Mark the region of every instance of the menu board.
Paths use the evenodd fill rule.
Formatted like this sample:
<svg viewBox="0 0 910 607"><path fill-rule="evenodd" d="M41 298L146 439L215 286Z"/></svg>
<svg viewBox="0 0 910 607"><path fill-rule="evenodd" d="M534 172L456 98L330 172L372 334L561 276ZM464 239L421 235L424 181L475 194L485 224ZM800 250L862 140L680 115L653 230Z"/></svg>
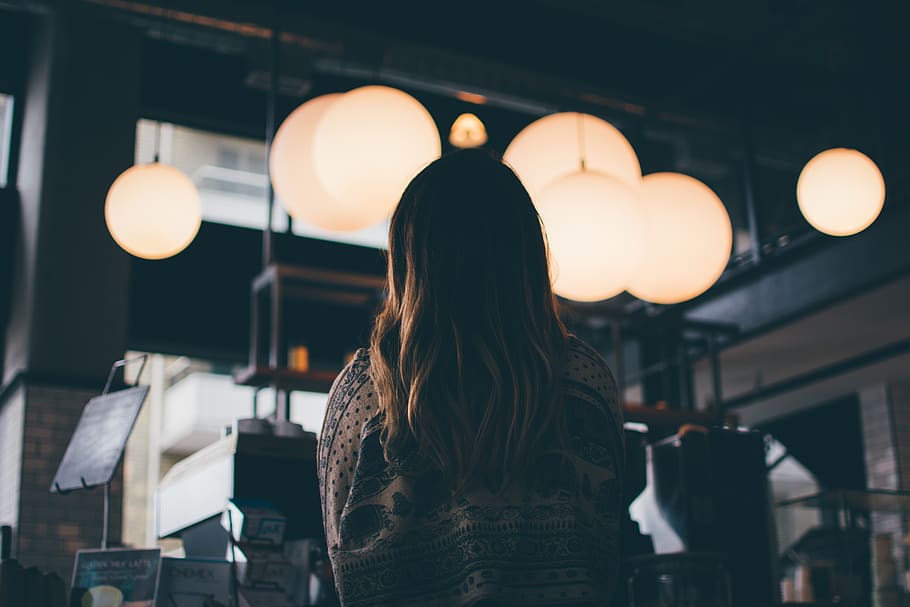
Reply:
<svg viewBox="0 0 910 607"><path fill-rule="evenodd" d="M84 550L77 552L74 568L70 607L154 607L160 568L160 549L144 549Z"/></svg>
<svg viewBox="0 0 910 607"><path fill-rule="evenodd" d="M149 386L139 386L97 396L91 399L86 405L60 464L51 487L51 491L63 492L102 485L110 482L120 461L127 441L149 390Z"/></svg>

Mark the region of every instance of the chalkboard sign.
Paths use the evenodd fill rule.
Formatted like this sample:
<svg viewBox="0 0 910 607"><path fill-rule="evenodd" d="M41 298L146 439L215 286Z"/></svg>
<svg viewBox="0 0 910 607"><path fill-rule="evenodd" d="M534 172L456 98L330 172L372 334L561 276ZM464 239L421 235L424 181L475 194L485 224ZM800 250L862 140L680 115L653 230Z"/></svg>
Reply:
<svg viewBox="0 0 910 607"><path fill-rule="evenodd" d="M110 482L121 459L128 439L149 390L149 386L139 386L108 393L92 398L86 405L60 464L51 487L51 492L64 492L103 485Z"/></svg>

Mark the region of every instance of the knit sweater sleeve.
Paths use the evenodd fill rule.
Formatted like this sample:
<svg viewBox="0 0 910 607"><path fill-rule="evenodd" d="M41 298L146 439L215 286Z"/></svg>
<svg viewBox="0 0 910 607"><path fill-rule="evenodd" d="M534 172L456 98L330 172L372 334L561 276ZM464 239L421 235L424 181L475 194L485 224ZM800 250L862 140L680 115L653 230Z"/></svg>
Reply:
<svg viewBox="0 0 910 607"><path fill-rule="evenodd" d="M351 490L351 482L359 446L362 423L359 404L360 390L369 379L367 354L362 349L338 376L329 392L326 413L319 441L317 455L317 469L323 518L328 548L338 544L341 518Z"/></svg>

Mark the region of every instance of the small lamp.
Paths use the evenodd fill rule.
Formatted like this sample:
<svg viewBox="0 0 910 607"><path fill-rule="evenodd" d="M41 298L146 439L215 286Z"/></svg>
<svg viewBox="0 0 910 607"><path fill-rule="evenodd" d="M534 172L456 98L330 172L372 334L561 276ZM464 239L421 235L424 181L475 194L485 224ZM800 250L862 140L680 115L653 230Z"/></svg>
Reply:
<svg viewBox="0 0 910 607"><path fill-rule="evenodd" d="M482 146L488 141L488 137L487 132L483 123L475 114L469 113L463 113L456 118L452 125L449 136L449 142L454 146L460 148L470 148Z"/></svg>

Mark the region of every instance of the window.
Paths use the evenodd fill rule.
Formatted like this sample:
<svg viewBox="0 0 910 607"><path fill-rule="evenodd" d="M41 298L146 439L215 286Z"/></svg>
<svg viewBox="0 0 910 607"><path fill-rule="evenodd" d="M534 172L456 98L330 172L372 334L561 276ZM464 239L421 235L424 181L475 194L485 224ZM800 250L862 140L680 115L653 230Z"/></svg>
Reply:
<svg viewBox="0 0 910 607"><path fill-rule="evenodd" d="M268 177L265 171L266 162L264 141L218 134L160 122L160 135L156 137L157 122L141 119L137 127L136 163L152 162L155 154L156 138L160 140L159 160L181 170L193 180L200 192L203 220L261 230L266 228L267 213ZM320 229L295 220L291 231L300 236L377 248L386 247L388 221L356 232L338 233ZM288 216L277 202L273 215L273 230L282 232L288 229Z"/></svg>
<svg viewBox="0 0 910 607"><path fill-rule="evenodd" d="M0 94L0 189L8 185L11 144L14 98L9 95Z"/></svg>

